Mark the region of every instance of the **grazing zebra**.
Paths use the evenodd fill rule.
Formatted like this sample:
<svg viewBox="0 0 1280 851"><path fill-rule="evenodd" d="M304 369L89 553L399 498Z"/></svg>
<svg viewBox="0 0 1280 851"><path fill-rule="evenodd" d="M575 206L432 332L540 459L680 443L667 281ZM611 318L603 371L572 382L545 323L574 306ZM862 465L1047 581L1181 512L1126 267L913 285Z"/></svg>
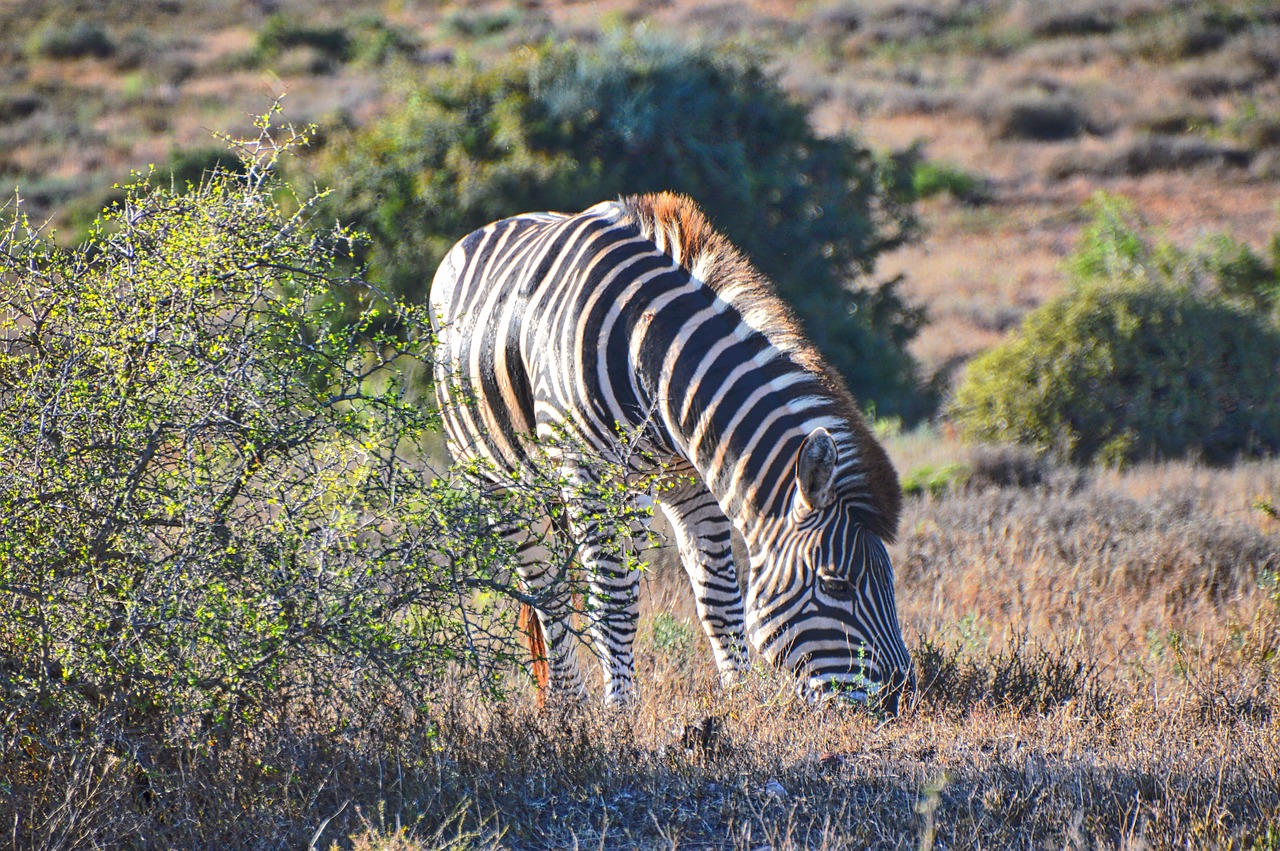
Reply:
<svg viewBox="0 0 1280 851"><path fill-rule="evenodd" d="M896 614L892 568L884 545L895 535L901 497L896 474L839 377L823 361L768 283L686 197L665 193L603 202L577 215L525 214L491 224L463 238L445 257L432 283L430 301L438 338L435 386L453 456L516 475L529 463L527 436L568 435L618 464L638 461L613 457L620 427L643 430L648 449L671 469L673 486L656 503L671 524L719 670L730 681L748 665L744 634L767 661L798 674L801 688L811 699L837 692L861 701L878 694L894 710L899 692L913 677ZM614 550L567 489L568 522L581 544L579 559L599 621L592 627L594 647L605 671L607 704L631 702L639 576L620 566ZM568 630L572 604L536 546L527 546L519 573L526 588L551 600L536 611L552 690L582 691ZM744 536L751 563L743 600L730 545L731 524ZM591 460L569 453L558 459L569 482L593 482Z"/></svg>

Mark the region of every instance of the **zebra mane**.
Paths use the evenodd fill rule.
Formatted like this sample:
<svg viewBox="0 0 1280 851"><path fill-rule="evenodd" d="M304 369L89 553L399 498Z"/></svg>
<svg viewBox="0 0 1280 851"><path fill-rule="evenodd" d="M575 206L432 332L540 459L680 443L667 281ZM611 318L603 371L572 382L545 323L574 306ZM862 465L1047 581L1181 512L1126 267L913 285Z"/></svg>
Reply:
<svg viewBox="0 0 1280 851"><path fill-rule="evenodd" d="M890 460L867 426L856 403L840 375L833 370L806 336L789 306L777 294L773 284L723 235L716 231L698 205L687 196L669 192L626 196L617 201L624 218L638 228L641 234L735 308L747 324L764 335L797 366L816 377L829 393L842 419L848 422L858 464L853 476L859 482L859 496L869 504L866 526L889 543L895 537L901 505L901 488Z"/></svg>

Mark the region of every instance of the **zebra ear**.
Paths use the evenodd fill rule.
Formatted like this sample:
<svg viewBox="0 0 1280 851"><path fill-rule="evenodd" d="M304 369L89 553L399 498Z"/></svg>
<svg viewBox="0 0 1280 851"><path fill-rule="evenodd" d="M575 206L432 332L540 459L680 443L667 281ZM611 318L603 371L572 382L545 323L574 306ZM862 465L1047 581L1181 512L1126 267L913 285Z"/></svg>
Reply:
<svg viewBox="0 0 1280 851"><path fill-rule="evenodd" d="M810 510L824 508L833 503L835 478L838 455L836 444L827 430L820 427L809 434L800 449L796 465L796 477L799 495L805 508Z"/></svg>

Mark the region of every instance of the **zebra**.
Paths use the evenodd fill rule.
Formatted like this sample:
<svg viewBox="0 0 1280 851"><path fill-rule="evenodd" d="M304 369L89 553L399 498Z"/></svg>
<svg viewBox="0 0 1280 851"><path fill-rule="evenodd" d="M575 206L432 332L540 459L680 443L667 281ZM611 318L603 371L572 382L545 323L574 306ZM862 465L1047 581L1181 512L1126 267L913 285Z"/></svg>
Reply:
<svg viewBox="0 0 1280 851"><path fill-rule="evenodd" d="M838 694L897 710L898 694L915 680L897 616L892 566L886 548L896 533L902 494L893 466L871 432L841 378L825 363L771 285L686 196L661 192L602 202L578 214L530 213L494 222L464 237L446 254L431 284L429 302L436 341L434 385L449 448L455 459L481 463L511 476L529 463L528 437L571 436L592 450L559 458L567 482L594 482L590 455L615 460L619 426L643 430L649 457L660 459L671 477L655 503L670 524L719 673L726 683L738 680L749 665L747 638L766 662L797 674L797 688L812 701ZM637 630L639 575L623 568L609 540L591 524L591 506L573 505L575 489L566 488L568 527L581 542L577 557L599 616L590 633L605 676L605 704L628 704L635 700L633 645ZM525 588L547 598L529 623L546 658L540 683L554 693L582 694L584 686L572 647L570 594L555 594L556 577L538 547L527 541L518 572ZM750 560L743 597L731 546L732 527L741 533Z"/></svg>

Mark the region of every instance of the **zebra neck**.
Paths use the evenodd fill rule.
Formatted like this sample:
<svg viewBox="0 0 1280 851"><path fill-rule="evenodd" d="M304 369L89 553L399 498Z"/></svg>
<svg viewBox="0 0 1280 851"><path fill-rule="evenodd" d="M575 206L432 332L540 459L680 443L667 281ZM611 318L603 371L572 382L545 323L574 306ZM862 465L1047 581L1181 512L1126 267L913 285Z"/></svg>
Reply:
<svg viewBox="0 0 1280 851"><path fill-rule="evenodd" d="M654 424L672 451L688 460L747 540L769 537L771 529L787 519L794 485L795 459L805 438L818 428L826 428L836 442L843 468L855 471L861 457L849 417L850 400L836 395L825 376L806 365L800 355L787 349L748 312L742 310L683 269L650 279L619 297L616 324L609 324L607 341L625 346L631 374L600 381L613 397L625 396L629 384L638 415ZM621 421L625 415L621 409L613 416Z"/></svg>
<svg viewBox="0 0 1280 851"><path fill-rule="evenodd" d="M841 482L857 481L858 477L853 461L856 455L851 437L840 429L842 422L832 415L795 416L795 424L776 439L769 439L766 443L750 446L725 468L701 470L702 475L726 514L742 534L749 551L754 554L772 549L778 537L794 524L796 503L795 462L805 438L818 428L826 428L836 439L843 461L837 475Z"/></svg>
<svg viewBox="0 0 1280 851"><path fill-rule="evenodd" d="M799 368L773 349L770 358L753 358L732 369L682 385L683 392L676 393L676 383L664 381L657 396L666 429L677 452L687 458L752 550L767 546L790 521L795 483L795 463L804 440L817 429L826 428L836 442L841 460L840 481L857 481L857 443L838 402L829 395L821 379Z"/></svg>

